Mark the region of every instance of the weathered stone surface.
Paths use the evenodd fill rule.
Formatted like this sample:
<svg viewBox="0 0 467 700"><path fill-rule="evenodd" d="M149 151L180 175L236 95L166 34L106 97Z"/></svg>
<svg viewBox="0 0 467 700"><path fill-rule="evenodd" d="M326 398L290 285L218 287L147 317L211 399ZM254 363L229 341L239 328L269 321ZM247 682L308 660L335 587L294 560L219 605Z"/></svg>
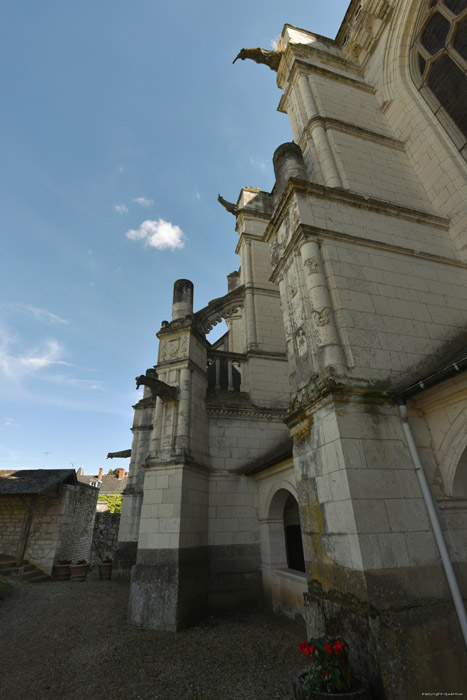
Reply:
<svg viewBox="0 0 467 700"><path fill-rule="evenodd" d="M189 620L192 599L198 610L260 600L260 587L272 608L290 616L305 615L309 633L348 636L359 671L371 679L375 698L403 699L460 685L467 661L453 614L433 530L395 400L399 388L410 385L409 421L463 593L467 593L467 415L465 365L465 330L467 326L465 141L440 109L436 116L424 105L430 91L428 82L419 94L417 43L427 9L416 0L365 0L350 7L336 41L285 25L277 53L254 49L238 56L275 64L282 99L278 108L290 118L293 141L275 151L276 183L271 193L244 187L235 205L222 200L237 219L239 272L229 276L229 292L192 315L191 287L182 280L174 302L173 320L159 330L158 380L179 390L172 401L148 403L149 387L135 412L130 484L122 519L122 539L139 543L132 592L132 619L172 629ZM288 528L301 528L306 572L290 570L292 540ZM203 334L224 318L229 331L212 346ZM278 450L289 434L293 442L293 457ZM297 522L286 522L289 503L295 503ZM456 350L447 373L439 363ZM191 551L195 559L181 561L180 552ZM161 618L160 607L165 594L168 602Z"/></svg>

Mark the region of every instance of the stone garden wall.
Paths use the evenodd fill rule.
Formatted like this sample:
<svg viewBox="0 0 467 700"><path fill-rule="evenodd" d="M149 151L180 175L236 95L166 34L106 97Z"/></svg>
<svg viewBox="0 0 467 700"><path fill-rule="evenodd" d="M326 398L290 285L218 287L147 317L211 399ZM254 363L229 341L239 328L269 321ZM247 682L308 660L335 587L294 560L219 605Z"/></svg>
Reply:
<svg viewBox="0 0 467 700"><path fill-rule="evenodd" d="M113 558L116 550L121 514L108 511L96 512L93 534L93 545L91 555L91 563L96 564L107 556Z"/></svg>
<svg viewBox="0 0 467 700"><path fill-rule="evenodd" d="M98 493L98 488L79 483L75 486L63 485L61 492L64 504L62 519L60 525L60 543L56 555L56 559L70 558L74 561L85 558L89 563L91 556L92 537Z"/></svg>

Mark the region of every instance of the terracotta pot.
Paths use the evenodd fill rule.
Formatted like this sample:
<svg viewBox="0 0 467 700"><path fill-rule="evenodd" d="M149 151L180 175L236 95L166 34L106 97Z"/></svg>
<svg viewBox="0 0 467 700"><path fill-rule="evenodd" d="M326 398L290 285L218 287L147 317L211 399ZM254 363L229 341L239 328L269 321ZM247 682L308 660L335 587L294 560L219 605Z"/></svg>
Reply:
<svg viewBox="0 0 467 700"><path fill-rule="evenodd" d="M65 565L57 564L54 568L54 576L55 580L62 581L69 580L71 575L70 565Z"/></svg>
<svg viewBox="0 0 467 700"><path fill-rule="evenodd" d="M99 572L99 579L102 580L110 580L111 578L113 563L100 563L98 564Z"/></svg>
<svg viewBox="0 0 467 700"><path fill-rule="evenodd" d="M85 581L89 568L88 564L73 565L73 563L70 567L71 576L70 579L72 581Z"/></svg>
<svg viewBox="0 0 467 700"><path fill-rule="evenodd" d="M310 692L307 692L302 682L308 671L304 670L297 674L293 680L293 689L295 700L371 700L372 696L369 683L365 679L359 678L354 679L358 683L358 687L350 691L339 693L323 693L311 690Z"/></svg>

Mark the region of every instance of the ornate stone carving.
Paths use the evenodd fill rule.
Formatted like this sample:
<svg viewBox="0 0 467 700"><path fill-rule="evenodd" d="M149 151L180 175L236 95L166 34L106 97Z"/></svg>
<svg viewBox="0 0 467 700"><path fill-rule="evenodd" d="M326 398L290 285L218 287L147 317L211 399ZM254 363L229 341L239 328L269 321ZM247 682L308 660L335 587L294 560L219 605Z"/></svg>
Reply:
<svg viewBox="0 0 467 700"><path fill-rule="evenodd" d="M310 257L304 262L304 266L306 271L309 275L317 273L319 270L319 262L314 258Z"/></svg>
<svg viewBox="0 0 467 700"><path fill-rule="evenodd" d="M258 47L256 48L243 48L236 57L233 62L234 63L239 59L241 60L250 59L259 64L263 64L268 65L270 69L277 72L281 58L281 53L277 51L268 50Z"/></svg>
<svg viewBox="0 0 467 700"><path fill-rule="evenodd" d="M294 203L291 207L289 211L290 211L290 231L292 235L294 234L300 222L300 217L297 205Z"/></svg>
<svg viewBox="0 0 467 700"><path fill-rule="evenodd" d="M372 54L375 49L381 33L389 20L393 10L390 4L387 0L369 0L363 10L362 7L358 8L349 22L344 40L344 52L353 61L361 60Z"/></svg>
<svg viewBox="0 0 467 700"><path fill-rule="evenodd" d="M147 386L150 390L152 395L160 397L164 401L174 401L177 397L177 388L169 385L157 378L157 374L154 369L148 369L145 375L141 375L136 378L136 386L137 390L141 385Z"/></svg>
<svg viewBox="0 0 467 700"><path fill-rule="evenodd" d="M109 453L107 455L107 459L120 458L126 458L131 457L131 449L127 449L122 451Z"/></svg>
<svg viewBox="0 0 467 700"><path fill-rule="evenodd" d="M226 200L219 194L217 199L220 204L230 213L236 216L240 213L240 208L236 205Z"/></svg>
<svg viewBox="0 0 467 700"><path fill-rule="evenodd" d="M315 314L315 322L316 326L324 326L329 324L331 320L332 310L329 306L319 311L316 310L312 312Z"/></svg>
<svg viewBox="0 0 467 700"><path fill-rule="evenodd" d="M209 333L216 324L238 312L239 308L243 308L244 286L239 286L221 298L212 300L208 306L195 313L195 320L199 330L205 334Z"/></svg>

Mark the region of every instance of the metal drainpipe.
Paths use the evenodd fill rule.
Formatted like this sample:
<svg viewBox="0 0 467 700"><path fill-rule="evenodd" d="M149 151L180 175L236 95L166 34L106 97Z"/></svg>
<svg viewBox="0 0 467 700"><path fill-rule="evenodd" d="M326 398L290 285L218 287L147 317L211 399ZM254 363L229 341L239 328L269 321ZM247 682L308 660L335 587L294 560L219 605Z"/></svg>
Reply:
<svg viewBox="0 0 467 700"><path fill-rule="evenodd" d="M439 550L462 632L465 644L467 648L467 616L462 597L449 554L439 520L438 515L426 477L413 436L408 420L408 410L406 405L399 398L398 402L403 427L422 492Z"/></svg>

